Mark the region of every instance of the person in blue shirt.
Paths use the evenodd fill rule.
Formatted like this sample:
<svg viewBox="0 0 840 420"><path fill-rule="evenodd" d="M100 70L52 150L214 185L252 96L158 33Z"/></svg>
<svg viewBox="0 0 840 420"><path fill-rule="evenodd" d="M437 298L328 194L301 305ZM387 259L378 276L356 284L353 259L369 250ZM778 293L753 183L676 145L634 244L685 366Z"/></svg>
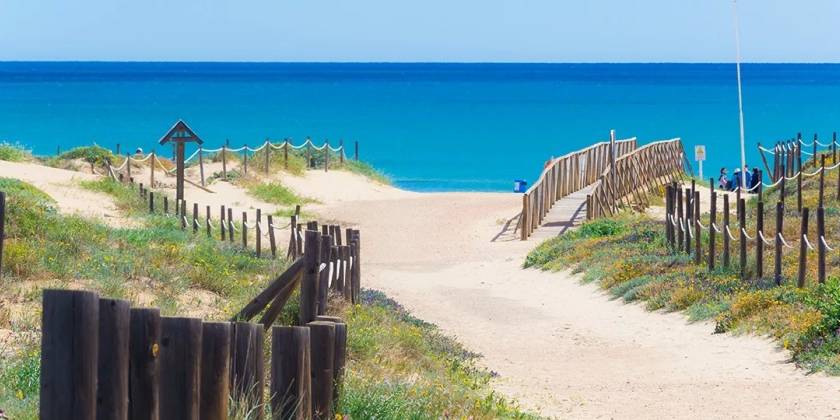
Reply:
<svg viewBox="0 0 840 420"><path fill-rule="evenodd" d="M749 183L751 191L756 192L757 194L757 190L756 185L757 186L762 182L760 170L756 167L754 167L752 171L752 175ZM753 188L756 188L756 189L753 190Z"/></svg>
<svg viewBox="0 0 840 420"><path fill-rule="evenodd" d="M741 170L740 168L736 168L733 173L732 178L730 185L730 189L731 191L735 191L740 185L741 187Z"/></svg>

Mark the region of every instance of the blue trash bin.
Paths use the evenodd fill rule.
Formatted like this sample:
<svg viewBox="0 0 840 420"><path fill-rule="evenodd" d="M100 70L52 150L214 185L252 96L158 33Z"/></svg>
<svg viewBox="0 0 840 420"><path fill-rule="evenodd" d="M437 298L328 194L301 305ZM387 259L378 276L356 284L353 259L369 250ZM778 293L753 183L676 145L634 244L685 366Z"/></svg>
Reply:
<svg viewBox="0 0 840 420"><path fill-rule="evenodd" d="M519 179L515 180L514 181L514 192L517 193L524 193L527 189L527 181Z"/></svg>

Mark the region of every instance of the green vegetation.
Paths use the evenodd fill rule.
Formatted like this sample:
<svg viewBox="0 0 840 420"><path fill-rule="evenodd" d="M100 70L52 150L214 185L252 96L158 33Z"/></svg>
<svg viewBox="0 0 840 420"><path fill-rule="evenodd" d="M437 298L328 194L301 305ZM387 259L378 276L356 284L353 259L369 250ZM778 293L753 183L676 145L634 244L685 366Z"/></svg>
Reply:
<svg viewBox="0 0 840 420"><path fill-rule="evenodd" d="M268 183L248 182L246 186L248 193L254 197L268 203L286 206L292 206L299 204L314 202L314 200L299 196L276 180Z"/></svg>
<svg viewBox="0 0 840 420"><path fill-rule="evenodd" d="M17 162L28 160L32 158L31 152L27 150L22 146L18 144L13 144L6 142L2 142L0 145L0 160L6 161Z"/></svg>
<svg viewBox="0 0 840 420"><path fill-rule="evenodd" d="M364 176L386 185L390 185L391 181L389 177L378 169L376 169L369 164L361 161L347 160L343 168L344 170Z"/></svg>
<svg viewBox="0 0 840 420"><path fill-rule="evenodd" d="M716 321L716 332L756 333L773 337L786 349L791 351L794 359L799 365L813 371L820 370L836 375L840 374L840 279L840 265L830 262L830 276L826 283L799 289L795 286L795 252L785 256L784 283L778 287L768 278L745 281L740 280L736 244L732 245L733 264L731 268L708 272L706 264L695 265L691 256L670 252L665 242L663 222L643 216L625 214L610 219L602 219L584 224L582 228L541 244L527 256L525 266L553 270L573 266L584 273L584 281L595 281L611 295L626 302L641 301L650 310L684 311L692 321L710 319ZM754 272L754 261L748 261L748 272Z"/></svg>
<svg viewBox="0 0 840 420"><path fill-rule="evenodd" d="M83 183L83 187L111 195L122 209L132 215L137 227L113 228L80 218L57 214L52 200L38 189L16 180L0 179L0 190L8 192L9 229L0 290L0 328L10 330L18 339L14 348L0 350L0 405L12 419L37 419L39 382L39 328L41 288L74 286L97 291L102 295L127 299L138 305L161 307L166 315L187 313L207 319L226 319L266 285L267 280L285 269L286 262L256 258L249 252L194 233L181 231L176 218L150 215L135 189L107 179ZM341 298L331 299L331 308L349 324L347 377L339 402L339 411L355 418L537 418L520 410L516 404L495 394L488 386L493 374L475 366L476 356L439 332L436 327L411 317L398 305L377 292L364 291L362 305L346 306ZM299 307L297 292L284 308L277 322L284 325L295 324ZM248 418L262 408L232 400L232 418ZM23 296L25 303L3 311L4 303ZM195 303L189 299L200 297L209 293L212 299Z"/></svg>
<svg viewBox="0 0 840 420"><path fill-rule="evenodd" d="M445 336L434 326L413 317L397 304L379 292L366 290L362 294L363 304L347 308L339 313L348 324L348 363L344 390L339 401L339 413L355 418L402 419L449 418L493 419L502 418L529 419L538 417L521 411L515 403L495 394L488 385L492 374L474 365L478 355L469 352L456 342Z"/></svg>
<svg viewBox="0 0 840 420"><path fill-rule="evenodd" d="M106 160L111 160L111 162L116 164L115 157L111 151L98 145L93 145L74 148L57 156L57 159L64 160L68 160L81 159L89 163L97 165L101 165L105 164Z"/></svg>

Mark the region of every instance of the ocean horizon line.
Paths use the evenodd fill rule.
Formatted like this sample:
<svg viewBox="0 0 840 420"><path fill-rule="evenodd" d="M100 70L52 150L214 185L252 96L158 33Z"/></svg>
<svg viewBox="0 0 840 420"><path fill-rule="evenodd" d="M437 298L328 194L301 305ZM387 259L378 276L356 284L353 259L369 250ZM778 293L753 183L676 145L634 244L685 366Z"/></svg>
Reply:
<svg viewBox="0 0 840 420"><path fill-rule="evenodd" d="M30 63L93 64L123 63L130 64L144 63L153 64L320 64L359 64L363 65L380 64L384 65L395 64L442 65L734 65L735 61L596 61L354 61L350 60L328 61L321 61L291 60L287 61L275 60L82 60L70 59L66 60L58 59L36 60L8 60L0 59L0 64ZM744 61L741 65L840 65L840 61L831 62L817 61Z"/></svg>

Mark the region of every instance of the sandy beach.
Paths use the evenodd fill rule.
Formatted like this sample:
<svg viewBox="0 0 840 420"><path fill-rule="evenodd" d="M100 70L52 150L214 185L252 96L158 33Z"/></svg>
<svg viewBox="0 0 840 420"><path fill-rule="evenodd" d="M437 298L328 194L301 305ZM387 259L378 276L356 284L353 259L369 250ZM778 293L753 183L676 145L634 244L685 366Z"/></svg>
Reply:
<svg viewBox="0 0 840 420"><path fill-rule="evenodd" d="M840 418L840 380L819 374L809 375L788 362L790 356L766 338L715 334L710 323L689 324L681 314L647 313L642 307L613 301L593 285L580 285L578 275L521 269L523 258L538 243L518 241L507 222L519 212L520 195L503 193L446 193L424 194L405 192L343 171L309 171L304 177L277 176L282 182L304 196L314 197L321 203L307 206L307 210L346 226L358 226L362 231L363 287L381 290L403 305L419 318L437 325L483 357L480 363L498 374L493 386L505 395L518 399L524 406L545 415L566 418L696 418L700 412L704 418ZM40 187L57 200L61 209L109 219L108 197L82 198L74 180L90 178L79 173L27 164L1 163L0 176L19 178ZM260 208L269 212L275 207L252 198L237 186L222 182L209 186L213 193L187 186L188 200L210 205L233 204L243 209Z"/></svg>

